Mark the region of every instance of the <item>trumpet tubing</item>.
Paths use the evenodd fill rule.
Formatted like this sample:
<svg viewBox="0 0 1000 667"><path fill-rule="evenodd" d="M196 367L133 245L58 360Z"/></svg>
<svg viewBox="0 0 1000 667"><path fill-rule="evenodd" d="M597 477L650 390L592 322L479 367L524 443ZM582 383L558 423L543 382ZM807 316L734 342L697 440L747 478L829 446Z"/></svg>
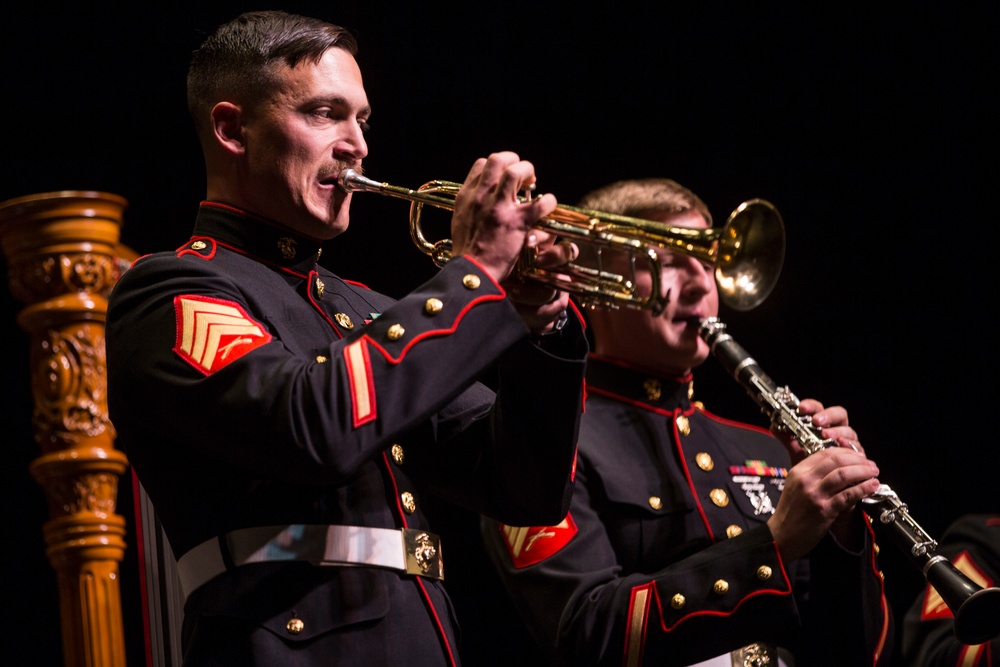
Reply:
<svg viewBox="0 0 1000 667"><path fill-rule="evenodd" d="M1000 635L1000 587L981 588L943 556L936 553L937 543L910 515L907 506L888 485L881 484L876 492L862 501L862 508L871 521L886 530L893 544L902 550L941 596L954 615L954 634L964 644L979 644ZM786 387L778 387L762 370L755 360L726 331L726 326L717 318L707 318L699 322L699 334L726 371L741 384L777 428L790 432L810 455L828 447L838 446L834 441L822 438L808 417L797 414L798 398Z"/></svg>
<svg viewBox="0 0 1000 667"><path fill-rule="evenodd" d="M660 283L661 267L658 249L685 255L713 266L722 301L735 310L750 310L764 301L776 283L784 260L785 242L783 222L775 207L763 199L754 199L743 203L730 215L724 227L704 229L672 226L665 223L569 206L561 206L537 223L536 228L579 244L589 244L595 248L599 266L592 267L574 263L551 271L535 266L533 253L525 251L516 268L519 277L544 283L575 295L583 305L613 309L623 307L648 310L658 315L668 303ZM414 243L440 267L451 259L452 243L450 239L428 240L422 228L422 213L425 205L452 211L461 185L450 181L432 180L415 190L369 179L351 168L340 173L339 184L344 191L376 193L410 202L410 234ZM632 273L628 276L603 270L600 264L601 253L606 250L624 252L629 256ZM636 292L635 262L649 269L652 282L651 294L641 295Z"/></svg>

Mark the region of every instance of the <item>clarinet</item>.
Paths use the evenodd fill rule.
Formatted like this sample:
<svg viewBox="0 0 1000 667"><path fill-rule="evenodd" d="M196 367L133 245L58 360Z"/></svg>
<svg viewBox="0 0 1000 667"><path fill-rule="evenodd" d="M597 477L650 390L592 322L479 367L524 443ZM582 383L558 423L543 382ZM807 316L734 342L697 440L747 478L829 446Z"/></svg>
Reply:
<svg viewBox="0 0 1000 667"><path fill-rule="evenodd" d="M941 596L954 615L954 634L963 644L980 644L1000 635L1000 587L982 588L936 551L937 543L910 515L907 506L888 485L881 484L876 492L862 500L862 509L872 522L884 526L894 544L902 550ZM799 399L785 386L779 387L767 376L746 350L727 333L725 324L715 317L698 320L699 334L726 371L741 384L771 422L773 428L793 434L808 455L838 444L834 440L821 438L820 429L812 425L810 416L798 414Z"/></svg>

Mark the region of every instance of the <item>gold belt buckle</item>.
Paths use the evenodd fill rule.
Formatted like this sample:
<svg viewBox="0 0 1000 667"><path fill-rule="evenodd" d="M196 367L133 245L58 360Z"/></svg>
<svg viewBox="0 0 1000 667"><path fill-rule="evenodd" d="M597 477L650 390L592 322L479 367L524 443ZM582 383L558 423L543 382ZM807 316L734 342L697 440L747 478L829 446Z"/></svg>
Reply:
<svg viewBox="0 0 1000 667"><path fill-rule="evenodd" d="M777 653L774 647L765 643L753 643L742 648L731 652L732 664L733 667L778 667Z"/></svg>
<svg viewBox="0 0 1000 667"><path fill-rule="evenodd" d="M443 563L440 540L439 536L429 532L415 529L406 528L402 530L407 573L419 576L443 580Z"/></svg>

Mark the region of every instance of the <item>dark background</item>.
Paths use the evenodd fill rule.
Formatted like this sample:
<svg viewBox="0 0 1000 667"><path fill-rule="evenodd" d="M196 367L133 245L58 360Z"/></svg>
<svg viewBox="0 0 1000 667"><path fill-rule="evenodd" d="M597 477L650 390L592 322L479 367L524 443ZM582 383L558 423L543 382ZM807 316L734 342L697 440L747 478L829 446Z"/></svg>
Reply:
<svg viewBox="0 0 1000 667"><path fill-rule="evenodd" d="M495 150L514 150L536 164L541 189L570 204L589 189L626 177L670 176L701 194L720 224L741 201L759 196L776 204L785 220L789 247L780 283L766 303L750 313L722 312L731 332L778 383L788 383L796 394L846 406L867 450L918 522L935 537L960 513L998 509L993 388L997 365L990 351L996 308L990 299L995 247L997 41L1000 9L994 2L907 6L770 3L566 3L438 3L287 2L279 6L353 27L373 113L366 167L371 177L412 188L432 179L462 180L474 159ZM280 7L215 1L194 9L159 2L57 10L35 3L11 3L0 18L4 131L0 135L0 200L62 189L111 191L129 200L121 239L140 253L179 246L186 238L203 188L203 167L185 104L187 58L209 31L243 10ZM4 377L3 423L6 427L4 590L3 664L61 664L58 601L53 573L45 558L40 526L48 517L44 494L27 471L38 452L32 437L26 336L13 321L21 306L3 289ZM382 291L400 296L436 270L408 239L406 203L369 195L355 197L352 229L325 250L324 264ZM699 375L698 394L716 413L761 422L752 401L709 360ZM891 547L881 550L887 590L900 616L923 580ZM121 569L130 665L141 665L134 548L131 544ZM131 493L124 479L118 511L132 523ZM6 661L27 649L32 658Z"/></svg>

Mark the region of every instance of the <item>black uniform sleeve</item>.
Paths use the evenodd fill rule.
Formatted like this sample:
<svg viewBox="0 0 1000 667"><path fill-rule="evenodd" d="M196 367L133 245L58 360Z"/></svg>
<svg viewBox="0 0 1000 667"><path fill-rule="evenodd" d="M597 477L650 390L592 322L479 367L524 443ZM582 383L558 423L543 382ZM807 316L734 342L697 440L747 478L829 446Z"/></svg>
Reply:
<svg viewBox="0 0 1000 667"><path fill-rule="evenodd" d="M248 259L226 255L222 260L165 253L139 260L117 284L110 300L108 330L109 411L135 468L162 466L164 461L188 460L202 477L214 470L239 470L214 488L254 478L321 487L349 483L396 441L418 442L438 453L462 451L463 455L439 467L441 480L494 478L472 503L482 503L484 511L502 516L500 501L522 469L539 459L515 454L539 453L549 474L562 467L546 506L533 510L541 521L559 511L572 465L581 399L585 341L571 359L548 355L529 342L529 331L498 285L473 262L459 257L397 303L381 297L368 325L360 323L342 338L323 309L314 306L282 275ZM505 377L502 399L494 404L494 393L476 381L486 368L507 357L523 372ZM215 492L212 484L200 484L189 504L212 505L240 494ZM555 415L541 409L540 396L576 396L560 402L573 408ZM218 331L245 333L235 341L246 346L212 350L219 341ZM527 426L552 416L551 424L539 429ZM512 516L523 516L524 507L515 503Z"/></svg>

